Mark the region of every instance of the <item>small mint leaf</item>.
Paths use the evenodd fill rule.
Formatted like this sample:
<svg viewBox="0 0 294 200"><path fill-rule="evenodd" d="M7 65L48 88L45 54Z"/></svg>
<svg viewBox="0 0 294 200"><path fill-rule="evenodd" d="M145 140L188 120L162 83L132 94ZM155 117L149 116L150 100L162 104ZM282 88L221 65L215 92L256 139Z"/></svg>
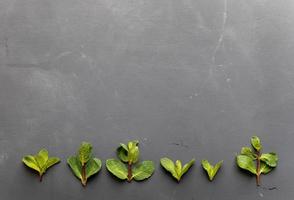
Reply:
<svg viewBox="0 0 294 200"><path fill-rule="evenodd" d="M91 157L92 151L92 145L90 143L86 142L82 142L82 143L79 148L78 154L80 162L81 162L82 166L86 164Z"/></svg>
<svg viewBox="0 0 294 200"><path fill-rule="evenodd" d="M259 138L257 136L253 136L251 139L251 144L254 148L255 150L260 151L262 148L261 142Z"/></svg>
<svg viewBox="0 0 294 200"><path fill-rule="evenodd" d="M271 167L275 167L277 166L278 158L277 154L273 152L269 153L266 153L261 155L260 160L264 162Z"/></svg>

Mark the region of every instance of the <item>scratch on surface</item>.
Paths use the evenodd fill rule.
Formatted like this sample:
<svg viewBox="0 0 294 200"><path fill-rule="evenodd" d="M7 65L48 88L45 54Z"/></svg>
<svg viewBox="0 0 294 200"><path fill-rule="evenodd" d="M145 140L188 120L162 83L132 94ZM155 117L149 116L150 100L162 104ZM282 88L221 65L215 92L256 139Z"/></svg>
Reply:
<svg viewBox="0 0 294 200"><path fill-rule="evenodd" d="M213 52L212 61L213 64L215 64L216 55L218 52L220 48L223 43L224 35L226 27L228 14L228 10L227 1L229 0L224 0L224 5L223 18L221 32L218 39L217 43Z"/></svg>
<svg viewBox="0 0 294 200"><path fill-rule="evenodd" d="M72 54L72 52L70 51L66 51L61 53L56 57L56 61L57 60L65 56Z"/></svg>
<svg viewBox="0 0 294 200"><path fill-rule="evenodd" d="M170 145L181 146L179 147L189 148L189 145L183 144L185 143L181 140L178 142L174 142L170 143Z"/></svg>
<svg viewBox="0 0 294 200"><path fill-rule="evenodd" d="M4 40L5 51L6 57L9 55L9 50L8 39L7 36Z"/></svg>

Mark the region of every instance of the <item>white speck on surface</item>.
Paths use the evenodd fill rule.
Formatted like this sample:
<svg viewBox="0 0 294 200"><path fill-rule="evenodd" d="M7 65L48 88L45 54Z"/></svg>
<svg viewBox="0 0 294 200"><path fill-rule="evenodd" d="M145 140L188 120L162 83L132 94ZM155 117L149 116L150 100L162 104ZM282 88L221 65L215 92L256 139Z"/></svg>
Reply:
<svg viewBox="0 0 294 200"><path fill-rule="evenodd" d="M259 196L262 197L264 197L263 193L259 192Z"/></svg>
<svg viewBox="0 0 294 200"><path fill-rule="evenodd" d="M2 165L5 161L6 160L8 159L8 154L7 153L3 153L1 154L0 155L0 165Z"/></svg>
<svg viewBox="0 0 294 200"><path fill-rule="evenodd" d="M231 82L231 80L232 79L228 78L227 77L226 82L230 83L228 82Z"/></svg>
<svg viewBox="0 0 294 200"><path fill-rule="evenodd" d="M83 58L87 58L87 57L82 51L81 56Z"/></svg>
<svg viewBox="0 0 294 200"><path fill-rule="evenodd" d="M194 94L189 96L190 99L193 99L193 97L197 97L198 95L198 93L194 93Z"/></svg>

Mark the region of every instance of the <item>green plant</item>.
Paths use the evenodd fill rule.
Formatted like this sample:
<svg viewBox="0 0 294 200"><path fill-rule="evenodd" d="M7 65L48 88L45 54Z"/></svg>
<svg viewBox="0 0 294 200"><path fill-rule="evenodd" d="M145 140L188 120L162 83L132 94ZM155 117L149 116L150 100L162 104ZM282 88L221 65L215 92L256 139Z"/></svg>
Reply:
<svg viewBox="0 0 294 200"><path fill-rule="evenodd" d="M60 159L57 157L50 157L48 156L48 152L46 149L42 149L35 155L28 155L23 158L22 161L25 165L32 169L33 169L39 173L39 179L41 183L44 174L48 168L60 162Z"/></svg>
<svg viewBox="0 0 294 200"><path fill-rule="evenodd" d="M180 160L176 160L175 164L171 159L164 157L165 158L161 158L160 162L162 167L167 170L167 171L171 173L171 174L178 182L180 181L182 176L188 171L190 167L194 164L195 160L196 159L193 159L186 164L182 167L182 162Z"/></svg>
<svg viewBox="0 0 294 200"><path fill-rule="evenodd" d="M109 171L110 172L119 179L126 180L129 182L133 179L137 180L135 181L140 181L148 178L153 174L154 170L154 163L151 161L144 161L140 163L138 163L139 157L139 152L138 141L129 141L127 145L121 143L120 145L121 146L117 148L117 155L120 160L116 159L108 159L106 162L106 166Z"/></svg>
<svg viewBox="0 0 294 200"><path fill-rule="evenodd" d="M203 169L206 170L207 173L210 181L212 181L220 168L222 166L223 160L219 162L214 166L209 163L208 160L202 160L201 164L202 164Z"/></svg>
<svg viewBox="0 0 294 200"><path fill-rule="evenodd" d="M251 144L253 148L253 150L249 147L242 147L240 155L237 155L237 165L241 168L250 172L256 175L256 183L258 187L260 184L260 175L269 173L272 169L276 167L278 162L278 157L276 153L272 152L263 154L261 153L262 145L259 138L257 136L253 136L251 139Z"/></svg>
<svg viewBox="0 0 294 200"><path fill-rule="evenodd" d="M99 172L101 168L102 164L101 160L92 156L92 146L91 144L83 141L79 148L78 152L76 156L70 156L67 160L67 162L72 170L75 176L80 179L83 186L86 186L87 180L89 177Z"/></svg>

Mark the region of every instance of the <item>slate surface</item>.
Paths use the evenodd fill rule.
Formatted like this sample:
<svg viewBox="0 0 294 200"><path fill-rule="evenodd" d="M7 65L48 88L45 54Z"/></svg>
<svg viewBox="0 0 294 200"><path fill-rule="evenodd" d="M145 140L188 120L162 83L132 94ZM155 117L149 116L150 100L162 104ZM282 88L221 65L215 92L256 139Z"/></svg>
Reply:
<svg viewBox="0 0 294 200"><path fill-rule="evenodd" d="M294 161L294 69L293 65L294 35L294 1L254 0L239 1L227 0L74 0L0 0L0 190L1 200L29 199L34 200L128 199L191 200L195 199L242 200L254 199L281 200L293 199ZM90 181L87 188L82 188L65 163L66 158L74 153L82 140L92 141L96 156L104 160L115 156L115 149L120 142L126 142L130 139L138 139L141 143L142 158L156 161L156 171L153 177L145 182L120 183L103 168L102 172ZM275 151L281 156L278 168L270 174L262 177L263 187L256 188L255 179L240 171L235 164L235 155L243 145L249 145L249 137L254 134L260 135L266 152ZM21 157L33 153L43 147L47 148L51 154L60 156L64 162L49 170L40 185L36 176L21 163ZM197 160L196 164L179 185L159 167L159 159L164 156L187 161L193 157ZM200 166L200 159L207 159L213 162L223 159L224 165L214 182L210 183Z"/></svg>

